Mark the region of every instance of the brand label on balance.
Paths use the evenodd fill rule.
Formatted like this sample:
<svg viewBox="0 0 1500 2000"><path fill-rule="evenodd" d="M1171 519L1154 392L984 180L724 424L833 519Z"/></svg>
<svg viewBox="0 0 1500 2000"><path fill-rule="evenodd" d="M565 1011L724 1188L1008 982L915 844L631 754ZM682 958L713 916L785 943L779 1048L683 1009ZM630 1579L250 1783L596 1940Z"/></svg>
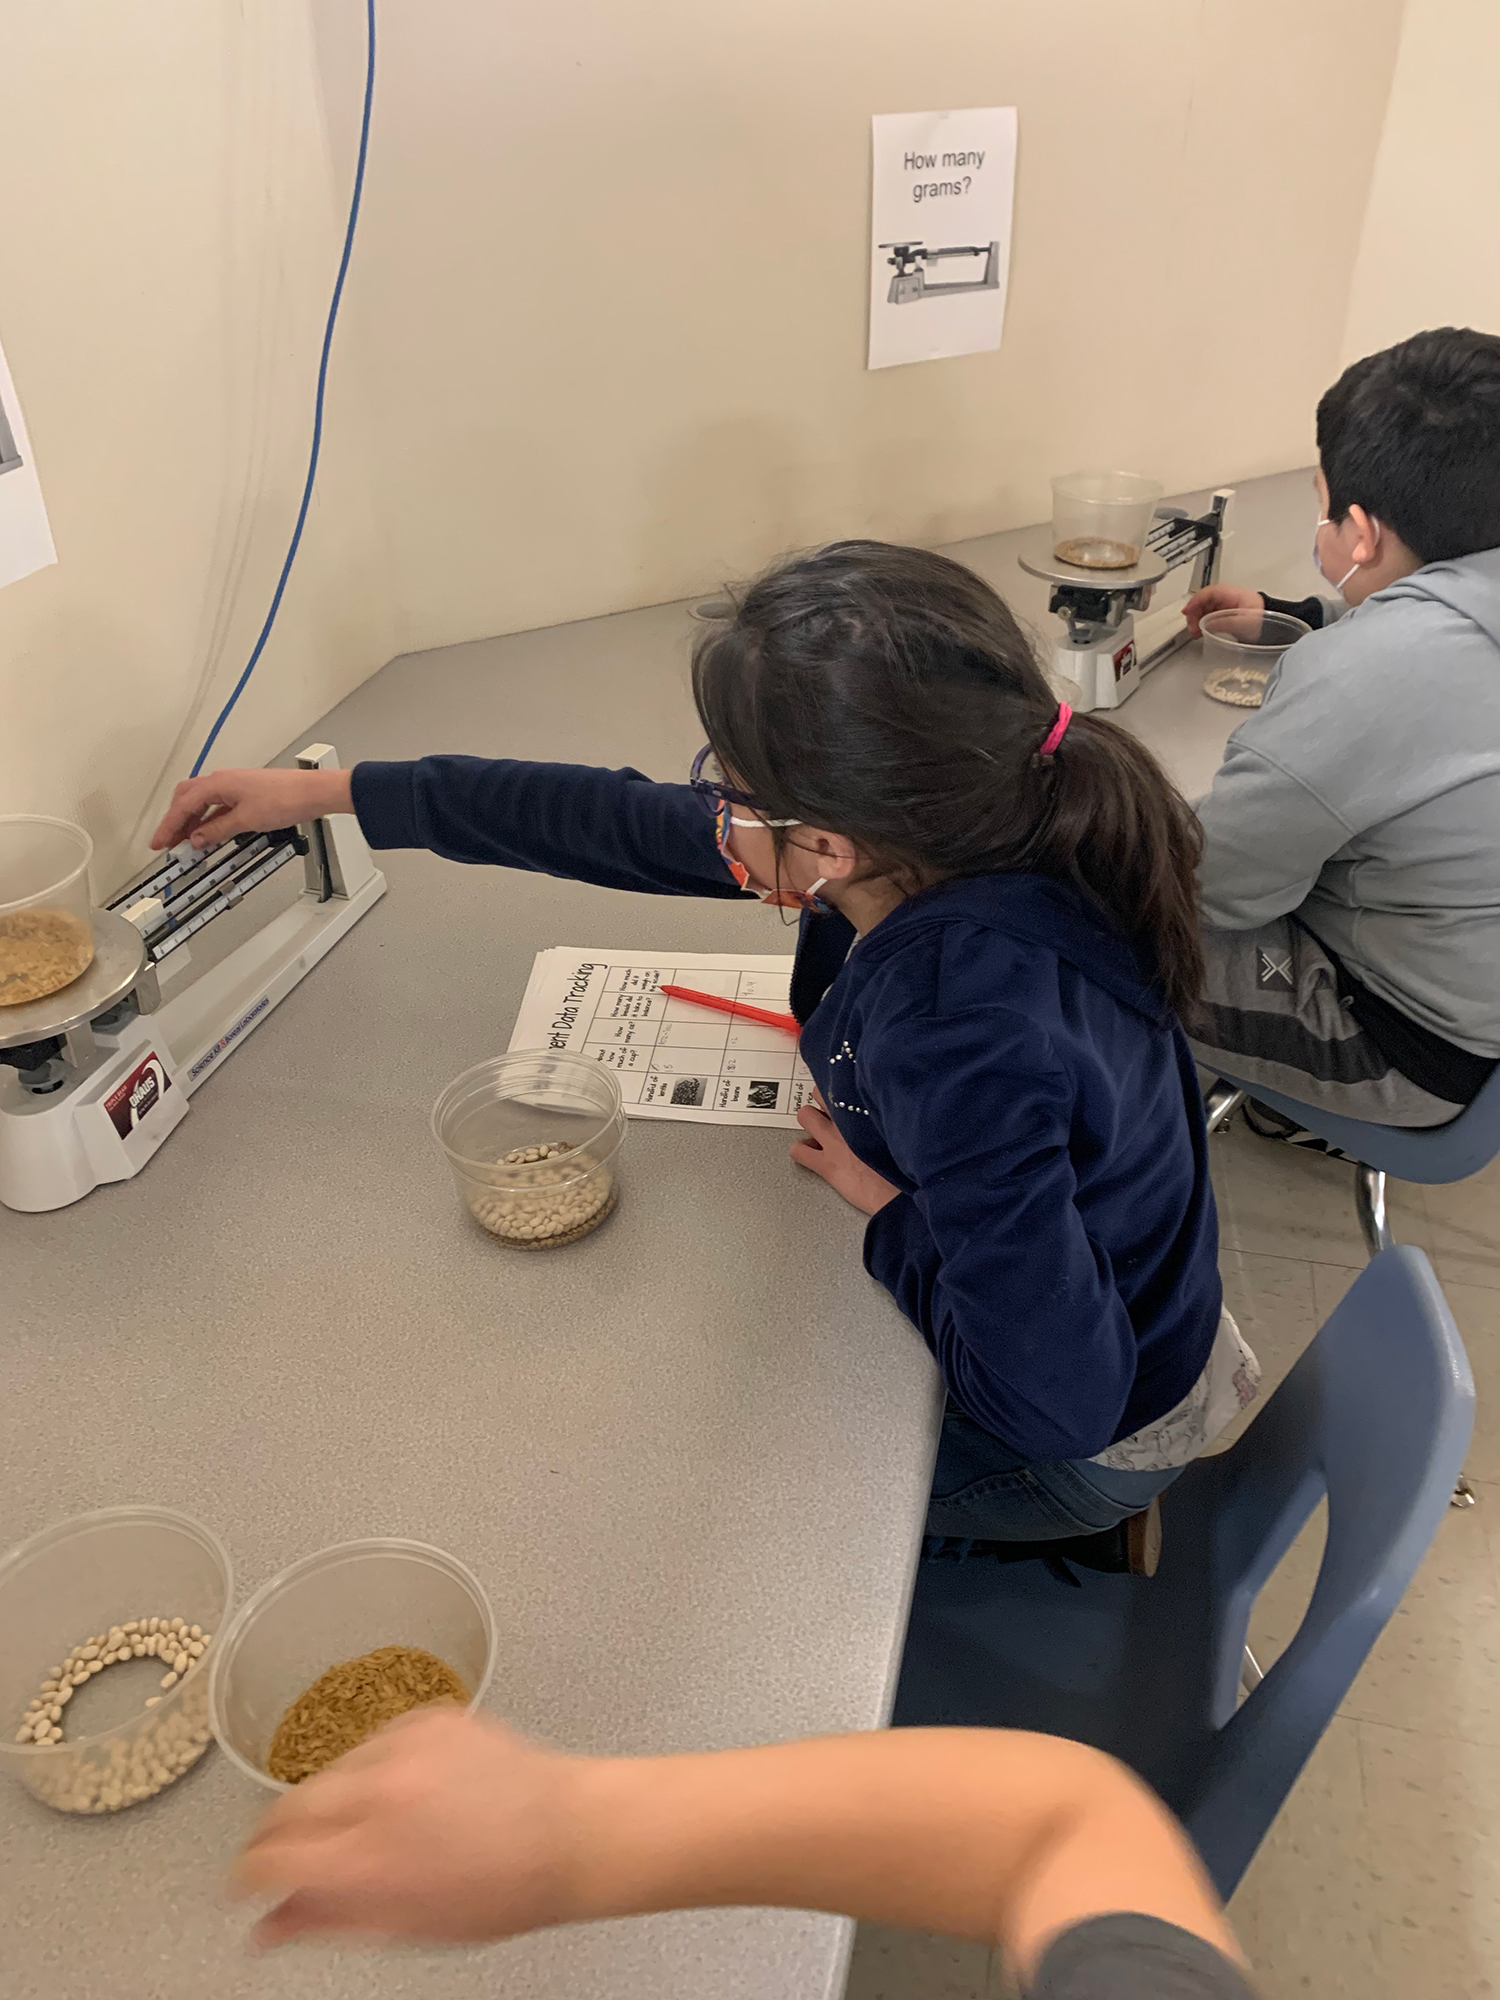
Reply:
<svg viewBox="0 0 1500 2000"><path fill-rule="evenodd" d="M153 1049L104 1100L104 1108L121 1139L125 1139L162 1100L165 1092L173 1087L160 1059Z"/></svg>

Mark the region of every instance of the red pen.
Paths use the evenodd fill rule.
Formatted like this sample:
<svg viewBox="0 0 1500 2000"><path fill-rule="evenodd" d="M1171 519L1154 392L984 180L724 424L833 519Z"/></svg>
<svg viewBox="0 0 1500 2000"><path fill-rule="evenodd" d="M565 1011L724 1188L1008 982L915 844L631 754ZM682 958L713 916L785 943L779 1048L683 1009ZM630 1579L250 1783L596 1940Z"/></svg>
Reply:
<svg viewBox="0 0 1500 2000"><path fill-rule="evenodd" d="M658 990L669 997L694 1003L710 1009L771 1026L796 1036L800 1034L800 1027L793 1015L757 1007L749 1004L681 986L663 983Z"/></svg>

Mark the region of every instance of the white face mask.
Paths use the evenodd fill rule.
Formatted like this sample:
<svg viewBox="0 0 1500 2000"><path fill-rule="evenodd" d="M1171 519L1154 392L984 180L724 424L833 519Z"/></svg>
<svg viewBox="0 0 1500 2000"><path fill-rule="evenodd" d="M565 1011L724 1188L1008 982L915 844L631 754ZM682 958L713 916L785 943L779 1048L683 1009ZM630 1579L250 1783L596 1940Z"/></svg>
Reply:
<svg viewBox="0 0 1500 2000"><path fill-rule="evenodd" d="M1316 524L1312 547L1312 556L1313 564L1325 581L1329 581L1323 568L1319 551L1318 532L1323 525L1332 525L1331 517L1322 517ZM1344 586L1360 567L1360 563L1354 563L1340 580L1331 586L1342 595Z"/></svg>
<svg viewBox="0 0 1500 2000"><path fill-rule="evenodd" d="M787 890L760 890L751 883L747 870L728 852L727 831L730 826L750 828L782 828L800 825L802 821L795 819L761 819L736 816L726 804L721 813L719 842L720 852L740 886L751 890L766 904L828 914L830 908L819 896L819 891L826 886L828 878L819 877L807 891Z"/></svg>

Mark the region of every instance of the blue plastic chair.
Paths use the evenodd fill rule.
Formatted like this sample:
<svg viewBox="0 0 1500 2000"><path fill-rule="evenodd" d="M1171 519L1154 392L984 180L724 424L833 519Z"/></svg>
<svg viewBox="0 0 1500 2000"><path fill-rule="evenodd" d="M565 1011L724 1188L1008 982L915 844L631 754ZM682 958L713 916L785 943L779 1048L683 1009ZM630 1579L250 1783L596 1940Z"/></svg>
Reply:
<svg viewBox="0 0 1500 2000"><path fill-rule="evenodd" d="M1385 1183L1388 1173L1417 1184L1448 1184L1476 1174L1500 1153L1500 1071L1498 1067L1464 1112L1444 1125L1424 1128L1397 1127L1348 1118L1224 1073L1204 1101L1210 1132L1226 1125L1246 1096L1251 1096L1329 1142L1361 1164L1356 1168L1356 1208L1368 1252L1372 1257L1393 1242L1386 1220Z"/></svg>
<svg viewBox="0 0 1500 2000"><path fill-rule="evenodd" d="M1440 1525L1471 1433L1474 1393L1466 1352L1427 1260L1418 1249L1393 1247L1370 1264L1240 1439L1224 1453L1198 1460L1164 1494L1161 1566L1152 1580L1080 1572L1081 1588L1071 1589L1037 1560L1005 1565L981 1558L921 1563L894 1716L897 1725L956 1724L1029 1728L1098 1745L1137 1769L1184 1821L1220 1892L1229 1897L1408 1584ZM1314 1593L1297 1634L1257 1686L1238 1702L1249 1615L1256 1596L1326 1491L1328 1536Z"/></svg>

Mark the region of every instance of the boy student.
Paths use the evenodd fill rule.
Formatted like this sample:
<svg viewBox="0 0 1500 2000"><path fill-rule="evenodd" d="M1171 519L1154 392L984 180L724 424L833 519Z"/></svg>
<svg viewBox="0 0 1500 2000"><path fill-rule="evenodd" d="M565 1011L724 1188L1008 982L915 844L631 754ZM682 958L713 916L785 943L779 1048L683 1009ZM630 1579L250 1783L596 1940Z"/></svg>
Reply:
<svg viewBox="0 0 1500 2000"><path fill-rule="evenodd" d="M1198 875L1206 927L1207 1000L1190 1032L1198 1062L1350 1117L1420 1127L1449 1121L1479 1092L1500 1057L1500 336L1449 328L1425 332L1351 365L1319 401L1315 564L1350 608L1282 603L1238 586L1211 585L1184 607L1192 631L1213 608L1270 605L1321 627L1289 649L1271 676L1263 706L1237 729L1199 814L1206 842ZM1253 1101L1246 1118L1265 1135L1308 1142L1308 1136Z"/></svg>

